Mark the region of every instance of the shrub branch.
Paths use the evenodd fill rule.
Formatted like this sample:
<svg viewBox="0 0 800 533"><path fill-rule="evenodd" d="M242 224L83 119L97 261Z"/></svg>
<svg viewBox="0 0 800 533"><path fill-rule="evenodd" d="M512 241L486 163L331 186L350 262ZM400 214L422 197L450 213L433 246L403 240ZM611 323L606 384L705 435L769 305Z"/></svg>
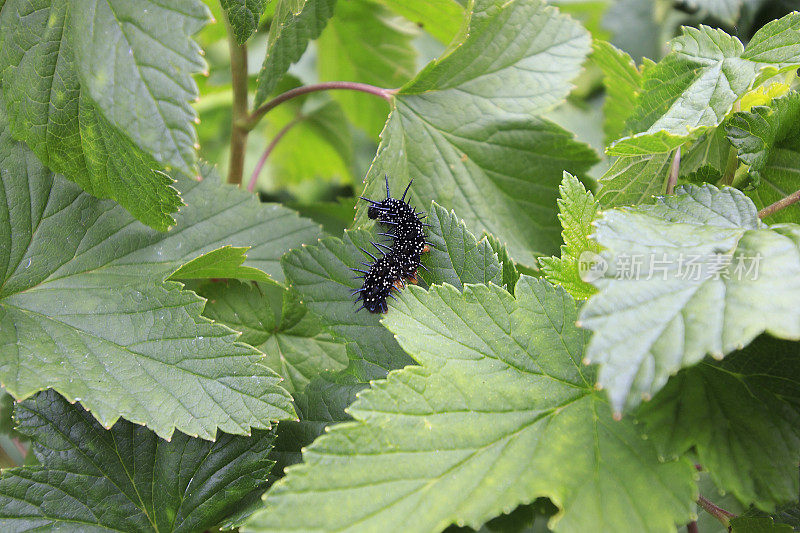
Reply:
<svg viewBox="0 0 800 533"><path fill-rule="evenodd" d="M800 190L799 190L786 197L760 210L758 213L759 218L763 219L773 214L778 211L787 207L800 201Z"/></svg>
<svg viewBox="0 0 800 533"><path fill-rule="evenodd" d="M233 91L232 126L228 178L229 183L238 184L242 183L244 168L245 149L249 129L242 127L240 123L248 115L247 58L247 45L240 45L236 42L233 30L226 15L222 13L226 26L231 63L232 87Z"/></svg>

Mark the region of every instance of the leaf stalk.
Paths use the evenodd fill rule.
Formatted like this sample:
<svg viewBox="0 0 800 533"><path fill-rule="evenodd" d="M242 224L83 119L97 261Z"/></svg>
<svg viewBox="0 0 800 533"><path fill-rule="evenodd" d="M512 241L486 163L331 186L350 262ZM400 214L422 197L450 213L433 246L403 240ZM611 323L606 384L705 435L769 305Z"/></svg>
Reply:
<svg viewBox="0 0 800 533"><path fill-rule="evenodd" d="M265 114L282 103L296 97L314 92L329 90L351 90L374 95L390 102L399 89L393 89L383 88L363 83L342 81L332 81L308 85L295 88L285 92L265 103L252 112L247 118L239 122L239 126L248 130L248 131L254 128Z"/></svg>

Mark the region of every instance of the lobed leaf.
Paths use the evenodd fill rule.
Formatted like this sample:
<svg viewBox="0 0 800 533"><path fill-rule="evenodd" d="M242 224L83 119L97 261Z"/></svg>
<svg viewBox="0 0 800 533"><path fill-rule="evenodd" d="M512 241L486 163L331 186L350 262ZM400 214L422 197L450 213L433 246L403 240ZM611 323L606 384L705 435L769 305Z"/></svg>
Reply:
<svg viewBox="0 0 800 533"><path fill-rule="evenodd" d="M423 365L392 372L386 381L376 382L348 409L356 421L335 426L305 450L303 464L292 466L266 497L264 507L245 524L243 531L332 530L369 530L440 531L453 522L476 528L491 518L544 495L562 509L548 524L557 531L674 531L675 524L688 521L694 490L692 467L687 461L659 462L652 444L640 437L631 421L613 422L604 397L592 388L593 373L580 365L586 334L575 326L576 304L567 293L544 281L522 276L516 286L516 299L497 286L468 285L462 294L449 285L432 287L428 292L412 286L384 319L403 347Z"/></svg>
<svg viewBox="0 0 800 533"><path fill-rule="evenodd" d="M581 324L595 332L587 351L587 361L600 363L599 383L607 389L615 410L637 405L642 398L649 398L664 386L670 376L682 368L697 364L707 353L719 358L732 351L743 347L764 331L781 338L800 339L800 309L795 303L800 293L800 226L789 224L767 227L759 220L753 203L737 189L687 185L676 188L676 195L657 199L656 205L606 211L598 221L594 239L605 249L600 253L608 265L604 276L593 283L601 290L581 310Z"/></svg>
<svg viewBox="0 0 800 533"><path fill-rule="evenodd" d="M577 75L590 46L588 34L580 25L537 0L528 2L507 2L500 0L481 0L474 5L466 35L398 92L394 99L394 107L381 136L381 143L366 180L365 196L381 195L384 173L405 184L414 178L413 200L425 206L432 200L459 213L472 231L499 234L508 240L509 253L523 264L534 265L536 255L556 250L560 241L555 209L558 182L564 169L582 173L597 161L590 147L575 141L573 135L539 115L562 100L570 89L569 81ZM368 223L364 206L357 213L356 226Z"/></svg>
<svg viewBox="0 0 800 533"><path fill-rule="evenodd" d="M771 106L755 106L748 112L734 113L726 127L728 139L738 151L739 160L748 165L750 173L758 184L754 190L745 191L758 208L763 208L789 195L800 188L800 139L797 135L797 131L800 126L800 93L793 92L786 96L773 100ZM800 222L800 206L794 205L780 211L770 217L770 222Z"/></svg>
<svg viewBox="0 0 800 533"><path fill-rule="evenodd" d="M302 392L308 383L323 372L340 370L346 367L348 360L344 343L337 341L308 310L295 293L276 284L229 282L206 283L195 291L209 300L202 315L242 333L240 340L258 349L266 355L264 363L284 379L283 386L292 393Z"/></svg>
<svg viewBox="0 0 800 533"><path fill-rule="evenodd" d="M661 453L681 455L694 448L699 463L707 470L718 487L735 495L738 500L746 504L754 504L767 511L774 511L776 504L796 501L800 486L796 467L800 459L800 349L800 343L784 341L762 336L743 350L732 353L722 362L702 362L696 366L679 372L655 397L651 403L644 405L639 414L648 427L648 433L661 448Z"/></svg>
<svg viewBox="0 0 800 533"><path fill-rule="evenodd" d="M299 292L304 302L338 338L345 340L351 364L349 371L361 382L384 378L387 372L411 363L411 359L402 351L393 337L379 322L379 316L362 311L356 312L355 297L350 293L362 286L361 280L354 278L353 268L365 269L361 262L370 260L359 248L370 250L374 256L377 252L370 242L375 237L363 230L346 231L343 239L330 237L321 239L318 245L291 251L284 257L283 266L291 286ZM438 205L433 204L429 215L431 227L426 228L426 237L430 245L430 252L422 255L422 263L430 272L421 272L427 283L440 283L446 281L460 287L467 283L501 282L501 269L497 258L488 243L476 239L457 218L454 213L448 213ZM389 298L389 307L395 301Z"/></svg>
<svg viewBox="0 0 800 533"><path fill-rule="evenodd" d="M38 529L56 529L61 531L114 530L118 531L189 532L212 528L238 507L241 499L259 495L267 486L266 476L274 464L267 458L274 439L272 432L260 431L249 437L220 434L216 442L193 439L177 432L169 442L144 428L121 420L108 431L77 405L72 405L52 391L45 391L17 405L15 412L20 431L34 440L32 450L41 464L4 470L0 479L0 527L5 531L20 531Z"/></svg>
<svg viewBox="0 0 800 533"><path fill-rule="evenodd" d="M678 147L705 129L717 127L731 110L735 102L751 89L764 70L773 72L800 66L800 13L794 12L763 26L753 37L746 48L737 38L720 30L701 25L697 28L683 27L682 34L671 41L672 52L656 65L645 72L642 81L643 90L634 113L628 122L627 129L635 134L617 141L606 151L612 155L632 155L655 151L666 152Z"/></svg>
<svg viewBox="0 0 800 533"><path fill-rule="evenodd" d="M201 183L185 178L178 184L189 205L179 214L176 229L164 234L143 226L111 202L95 199L62 177L48 173L22 143L11 141L7 127L0 121L0 168L4 168L0 197L0 280L0 381L19 401L45 388L53 388L71 400L80 401L108 428L121 416L146 425L164 438L176 428L188 434L212 438L218 429L231 433L249 433L251 428L267 428L269 420L294 416L287 392L278 385L280 378L263 364L263 354L237 340L238 333L200 317L204 301L178 283L164 280L188 261L226 245L252 245L247 264L283 279L276 267L284 250L319 236L319 228L279 205L260 205L253 196L221 183L212 172Z"/></svg>
<svg viewBox="0 0 800 533"><path fill-rule="evenodd" d="M194 113L188 102L197 97L197 89L191 75L205 67L196 45L188 38L204 24L208 14L204 5L193 0L184 0L168 7L149 0L134 6L115 0L56 2L49 0L11 0L0 15L0 75L8 118L14 137L25 141L46 166L70 179L95 196L114 199L138 219L161 231L175 224L172 214L183 204L171 178L157 171L169 165L187 174L195 174L195 152ZM95 36L94 20L115 35ZM108 84L119 78L127 81L109 88ZM154 35L136 29L138 24Z"/></svg>
<svg viewBox="0 0 800 533"><path fill-rule="evenodd" d="M625 129L625 122L635 108L636 100L641 88L641 79L642 75L629 55L625 52L604 41L594 40L592 44L593 48L592 57L593 62L602 70L604 76L603 81L606 93L603 112L604 116L603 130L606 144L620 137Z"/></svg>
<svg viewBox="0 0 800 533"><path fill-rule="evenodd" d="M575 299L585 299L594 294L597 290L585 280L587 272L581 275L582 261L587 262L600 252L600 246L589 238L593 230L592 224L598 216L599 206L592 193L586 190L582 183L565 171L562 183L559 188L561 197L558 202L560 212L559 219L563 228L562 233L564 243L561 247L561 257L540 258L540 264L546 279L551 282L563 286Z"/></svg>

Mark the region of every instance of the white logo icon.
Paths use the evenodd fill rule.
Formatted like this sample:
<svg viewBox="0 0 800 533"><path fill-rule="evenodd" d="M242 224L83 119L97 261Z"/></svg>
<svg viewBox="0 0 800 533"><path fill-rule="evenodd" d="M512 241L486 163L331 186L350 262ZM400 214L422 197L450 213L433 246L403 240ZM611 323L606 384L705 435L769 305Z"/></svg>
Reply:
<svg viewBox="0 0 800 533"><path fill-rule="evenodd" d="M602 277L608 269L608 264L606 260L598 254L590 251L583 251L579 257L578 266L579 277L586 282L592 282Z"/></svg>

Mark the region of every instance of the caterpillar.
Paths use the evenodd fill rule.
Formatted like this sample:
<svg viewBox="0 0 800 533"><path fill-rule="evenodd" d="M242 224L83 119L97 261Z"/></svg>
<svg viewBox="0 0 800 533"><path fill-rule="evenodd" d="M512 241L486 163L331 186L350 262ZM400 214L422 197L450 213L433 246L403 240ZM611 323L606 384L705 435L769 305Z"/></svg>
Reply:
<svg viewBox="0 0 800 533"><path fill-rule="evenodd" d="M401 198L392 198L389 187L388 176L385 176L386 186L386 198L380 202L364 197L359 198L370 203L367 216L388 227L392 232L381 232L377 234L390 238L391 244L371 242L381 257L377 257L361 247L361 251L372 259L373 263L361 262L368 270L353 268L352 270L361 274L355 277L364 280L362 287L353 291L350 295L356 295L356 303L361 300L362 304L357 310L365 309L373 313L382 313L388 310L387 297L395 298L393 291L405 286L406 280L416 284L418 268L425 268L420 261L421 254L429 251L429 244L426 240L424 228L431 226L422 222L426 215L422 212L417 212L405 199L411 185L410 181Z"/></svg>

